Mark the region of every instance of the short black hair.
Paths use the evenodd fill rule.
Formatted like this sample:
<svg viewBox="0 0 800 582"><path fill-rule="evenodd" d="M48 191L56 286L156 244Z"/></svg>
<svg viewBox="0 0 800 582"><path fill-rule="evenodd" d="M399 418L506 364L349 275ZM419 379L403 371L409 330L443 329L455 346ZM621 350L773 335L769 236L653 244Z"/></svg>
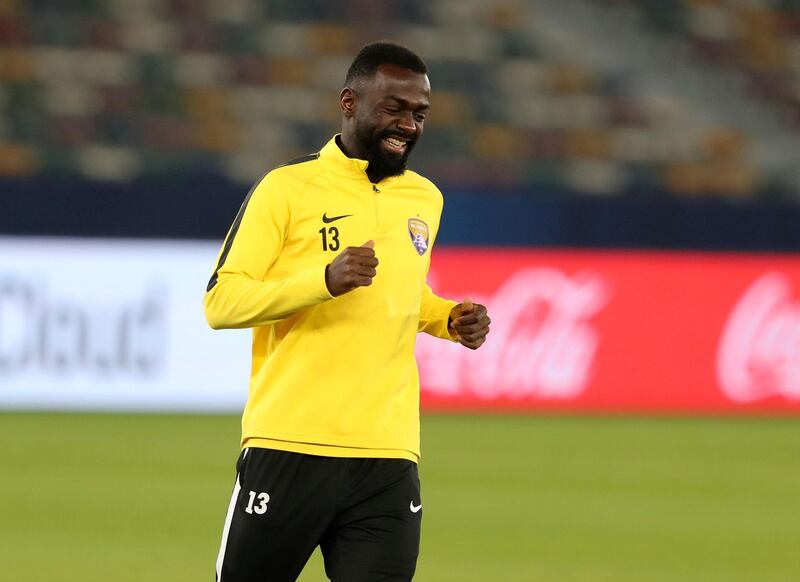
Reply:
<svg viewBox="0 0 800 582"><path fill-rule="evenodd" d="M363 46L348 70L344 86L350 86L357 80L373 76L381 65L389 64L408 69L416 73L427 74L428 70L424 61L415 53L406 47L397 43L388 41L380 41Z"/></svg>

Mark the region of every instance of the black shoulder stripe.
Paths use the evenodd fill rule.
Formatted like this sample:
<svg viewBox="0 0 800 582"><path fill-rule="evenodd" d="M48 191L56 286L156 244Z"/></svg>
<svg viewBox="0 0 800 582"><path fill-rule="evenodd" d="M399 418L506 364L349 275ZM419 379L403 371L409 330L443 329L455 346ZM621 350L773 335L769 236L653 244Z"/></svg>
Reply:
<svg viewBox="0 0 800 582"><path fill-rule="evenodd" d="M258 185L264 177L263 175L253 186L245 198L236 216L229 233L225 241L224 247L215 270L210 279L207 286L206 292L210 291L216 284L218 279L218 272L224 263L231 248L236 234L240 226L246 208L253 193Z"/></svg>
<svg viewBox="0 0 800 582"><path fill-rule="evenodd" d="M303 163L315 160L320 157L320 152L315 153L306 155L288 161L274 168L275 169L284 167Z"/></svg>
<svg viewBox="0 0 800 582"><path fill-rule="evenodd" d="M224 247L215 270L210 279L207 286L206 292L210 291L216 284L218 279L218 272L224 263L229 253L236 235L241 223L245 210L252 195L257 187L269 172L267 172L259 178L252 187L245 198L236 216L229 233L225 241ZM296 158L278 166L275 169L315 160L320 157L319 151L318 153L311 154Z"/></svg>

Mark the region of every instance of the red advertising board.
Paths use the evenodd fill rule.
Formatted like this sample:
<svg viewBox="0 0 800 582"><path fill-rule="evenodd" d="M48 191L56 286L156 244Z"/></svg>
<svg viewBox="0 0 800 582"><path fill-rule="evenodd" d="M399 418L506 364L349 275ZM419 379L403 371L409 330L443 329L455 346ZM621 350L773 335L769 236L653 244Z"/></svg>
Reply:
<svg viewBox="0 0 800 582"><path fill-rule="evenodd" d="M429 281L440 296L469 299L486 304L493 322L488 340L477 352L420 334L417 351L422 387L422 407L427 410L580 411L593 412L800 413L800 256L620 251L558 251L505 249L439 248L434 254Z"/></svg>

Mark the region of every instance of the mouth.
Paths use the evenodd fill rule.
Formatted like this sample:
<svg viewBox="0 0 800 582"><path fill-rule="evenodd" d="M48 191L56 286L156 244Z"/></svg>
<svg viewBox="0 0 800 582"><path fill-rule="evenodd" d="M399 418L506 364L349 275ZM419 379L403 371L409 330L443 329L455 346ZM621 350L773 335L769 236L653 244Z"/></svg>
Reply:
<svg viewBox="0 0 800 582"><path fill-rule="evenodd" d="M387 136L381 139L384 148L394 154L401 155L405 153L408 148L409 139L401 136Z"/></svg>

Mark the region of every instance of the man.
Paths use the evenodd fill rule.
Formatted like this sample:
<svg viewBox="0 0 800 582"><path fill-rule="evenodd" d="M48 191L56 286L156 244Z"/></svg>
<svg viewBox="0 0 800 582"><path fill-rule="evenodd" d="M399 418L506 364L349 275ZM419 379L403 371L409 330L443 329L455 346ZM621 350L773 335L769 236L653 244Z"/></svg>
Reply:
<svg viewBox="0 0 800 582"><path fill-rule="evenodd" d="M217 567L218 582L279 582L295 580L316 546L321 546L327 575L335 582L411 581L418 556L422 504L417 469L419 454L419 384L414 352L416 333L422 331L476 349L485 341L490 322L484 306L465 301L462 305L436 296L425 281L442 208L442 195L431 182L404 168L409 155L422 133L429 106L430 87L424 62L407 48L391 43L377 43L364 47L350 67L340 98L343 130L316 154L295 160L264 175L245 200L227 236L204 298L206 316L213 329L254 327L250 392L243 416L242 453L237 464L237 478L225 523Z"/></svg>

